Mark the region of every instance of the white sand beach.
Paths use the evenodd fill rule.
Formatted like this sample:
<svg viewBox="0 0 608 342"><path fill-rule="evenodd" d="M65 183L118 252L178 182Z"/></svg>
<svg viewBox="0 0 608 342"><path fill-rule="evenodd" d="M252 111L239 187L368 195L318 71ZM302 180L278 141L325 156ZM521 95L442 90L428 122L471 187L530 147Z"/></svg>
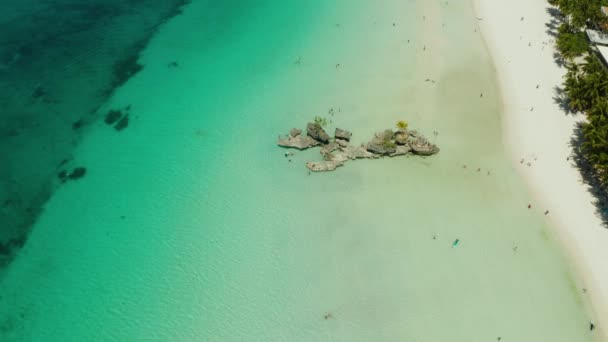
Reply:
<svg viewBox="0 0 608 342"><path fill-rule="evenodd" d="M569 143L577 123L585 118L580 114L566 114L554 100L556 86L560 86L565 70L555 63L553 40L546 25L551 19L546 1L513 0L506 2L487 0L475 0L477 21L494 61L500 84L504 109L503 121L504 137L514 164L529 185L534 198L530 200L531 210L549 211L547 218L556 230L570 257L574 260L579 277L577 287L587 298L593 312L598 339L606 340L608 319L608 229L604 228L593 204L594 199L571 157L572 149ZM527 203L522 203L522 210L526 210Z"/></svg>

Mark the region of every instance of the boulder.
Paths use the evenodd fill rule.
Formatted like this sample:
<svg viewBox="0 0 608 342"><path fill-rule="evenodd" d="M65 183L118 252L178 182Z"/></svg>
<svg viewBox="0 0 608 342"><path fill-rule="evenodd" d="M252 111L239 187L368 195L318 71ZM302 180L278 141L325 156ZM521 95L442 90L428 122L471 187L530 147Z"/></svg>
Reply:
<svg viewBox="0 0 608 342"><path fill-rule="evenodd" d="M344 162L348 161L349 159L348 155L345 152L341 151L336 152L338 153L333 153L327 154L324 158L325 161Z"/></svg>
<svg viewBox="0 0 608 342"><path fill-rule="evenodd" d="M381 139L385 141L392 140L394 137L394 132L390 129L386 129L385 131L379 132L375 134L375 137Z"/></svg>
<svg viewBox="0 0 608 342"><path fill-rule="evenodd" d="M345 130L339 129L341 128L336 128L335 131L335 137L336 139L340 139L348 141L350 141L352 134L351 132Z"/></svg>
<svg viewBox="0 0 608 342"><path fill-rule="evenodd" d="M367 158L378 158L378 156L370 152L368 152L364 146L349 146L344 149L344 152L348 158L352 160L356 159Z"/></svg>
<svg viewBox="0 0 608 342"><path fill-rule="evenodd" d="M396 152L396 145L392 145L389 143L383 143L369 142L366 147L369 152L380 155L388 155L392 153Z"/></svg>
<svg viewBox="0 0 608 342"><path fill-rule="evenodd" d="M324 143L328 143L330 139L330 137L320 125L316 123L308 123L307 126L307 134L314 139L320 142Z"/></svg>
<svg viewBox="0 0 608 342"><path fill-rule="evenodd" d="M328 144L321 147L320 152L321 154L324 158L332 152L338 149L339 147L339 146L336 142L332 142Z"/></svg>
<svg viewBox="0 0 608 342"><path fill-rule="evenodd" d="M396 151L390 154L389 156L392 157L403 155L404 155L410 152L411 151L411 147L408 145L397 145L396 147Z"/></svg>
<svg viewBox="0 0 608 342"><path fill-rule="evenodd" d="M366 149L370 152L381 155L388 155L396 151L396 145L393 139L394 133L390 130L385 130L384 132L376 133L375 137L366 145Z"/></svg>
<svg viewBox="0 0 608 342"><path fill-rule="evenodd" d="M413 150L415 154L426 156L433 155L439 152L440 150L437 146L433 145L424 145L422 146L413 146L412 149Z"/></svg>
<svg viewBox="0 0 608 342"><path fill-rule="evenodd" d="M346 148L348 145L348 141L340 139L336 139L335 142L342 148Z"/></svg>
<svg viewBox="0 0 608 342"><path fill-rule="evenodd" d="M344 163L339 161L322 161L318 162L307 162L306 167L310 170L314 172L318 172L333 171L337 168L344 165Z"/></svg>
<svg viewBox="0 0 608 342"><path fill-rule="evenodd" d="M296 148L302 150L312 147L321 145L320 142L308 136L300 135L294 137L289 136L284 138L279 138L277 144L280 146L290 148Z"/></svg>
<svg viewBox="0 0 608 342"><path fill-rule="evenodd" d="M406 145L408 144L409 134L406 132L402 131L395 133L395 143L398 145Z"/></svg>
<svg viewBox="0 0 608 342"><path fill-rule="evenodd" d="M293 138L294 138L300 135L302 131L300 129L296 128L292 128L289 133L289 135Z"/></svg>
<svg viewBox="0 0 608 342"><path fill-rule="evenodd" d="M421 136L412 141L410 141L410 146L415 154L422 155L426 156L435 154L439 152L439 148L435 145L429 142L428 140Z"/></svg>

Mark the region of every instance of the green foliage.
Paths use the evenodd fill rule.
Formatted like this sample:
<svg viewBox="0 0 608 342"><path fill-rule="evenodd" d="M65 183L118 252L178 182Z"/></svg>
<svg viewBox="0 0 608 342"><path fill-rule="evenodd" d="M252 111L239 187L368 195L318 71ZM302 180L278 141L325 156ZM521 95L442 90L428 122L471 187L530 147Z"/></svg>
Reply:
<svg viewBox="0 0 608 342"><path fill-rule="evenodd" d="M568 105L570 110L576 112L583 112L591 107L591 98L587 94L587 85L581 72L581 71L576 68L569 69L564 80L564 91L568 100Z"/></svg>
<svg viewBox="0 0 608 342"><path fill-rule="evenodd" d="M327 125L328 122L327 119L319 116L315 116L314 121L314 123L320 125L322 127L328 126Z"/></svg>
<svg viewBox="0 0 608 342"><path fill-rule="evenodd" d="M558 28L557 30L558 36L564 34L576 32L572 26L566 22L563 22Z"/></svg>
<svg viewBox="0 0 608 342"><path fill-rule="evenodd" d="M602 186L608 187L608 72L598 57L591 53L585 57L585 63L577 64L571 63L567 65L568 70L565 76L564 85L564 91L568 101L569 108L574 111L586 112L588 121L581 126L582 136L581 153L594 169ZM600 5L608 5L608 0L548 0L550 4L557 6L568 21L558 28L557 47L563 58L570 61L574 58L588 51L588 44L582 31L590 20L600 26L606 24L606 18L601 11Z"/></svg>
<svg viewBox="0 0 608 342"><path fill-rule="evenodd" d="M396 148L396 143L392 141L388 140L383 142L383 146L388 149L395 148Z"/></svg>
<svg viewBox="0 0 608 342"><path fill-rule="evenodd" d="M599 180L603 186L608 186L608 73L597 57L589 54L586 58L586 64L569 66L564 83L564 87L569 101L569 105L572 110L586 112L588 122L582 125L582 139L581 150L585 158L595 170Z"/></svg>
<svg viewBox="0 0 608 342"><path fill-rule="evenodd" d="M401 120L396 123L396 127L401 131L403 131L407 129L409 125L407 122L408 121Z"/></svg>
<svg viewBox="0 0 608 342"><path fill-rule="evenodd" d="M589 121L582 125L583 141L581 148L583 154L587 160L595 170L600 181L603 186L608 186L608 118L606 115L606 109L608 109L608 105L603 105L604 109L604 113L598 113L589 116Z"/></svg>
<svg viewBox="0 0 608 342"><path fill-rule="evenodd" d="M601 5L603 0L549 0L549 3L559 8L563 15L567 17L569 23L578 30L585 28L588 21L599 23L603 22L606 19L601 11Z"/></svg>
<svg viewBox="0 0 608 342"><path fill-rule="evenodd" d="M385 148L394 148L396 147L396 143L393 141L394 133L392 130L388 129L382 133L382 143Z"/></svg>
<svg viewBox="0 0 608 342"><path fill-rule="evenodd" d="M572 64L568 65L568 70L565 77L564 86L564 90L569 101L569 106L572 111L585 112L589 111L600 101L608 96L608 73L597 57L593 55L588 55L585 59L585 63L581 65Z"/></svg>
<svg viewBox="0 0 608 342"><path fill-rule="evenodd" d="M564 59L571 60L579 56L588 51L588 44L586 36L584 32L577 32L573 33L566 33L558 34L556 42L558 50Z"/></svg>

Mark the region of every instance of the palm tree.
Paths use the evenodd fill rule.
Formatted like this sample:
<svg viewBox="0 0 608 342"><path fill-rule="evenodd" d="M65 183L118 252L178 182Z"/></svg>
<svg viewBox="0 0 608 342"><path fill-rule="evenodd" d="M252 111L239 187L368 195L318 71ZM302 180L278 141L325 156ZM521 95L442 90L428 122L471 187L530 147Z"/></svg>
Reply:
<svg viewBox="0 0 608 342"><path fill-rule="evenodd" d="M574 63L570 63L566 65L567 72L572 75L577 76L580 74L581 70L581 68L579 64Z"/></svg>
<svg viewBox="0 0 608 342"><path fill-rule="evenodd" d="M608 117L608 100L602 97L597 100L595 104L591 107L587 113L588 117L596 117L594 116L603 117Z"/></svg>
<svg viewBox="0 0 608 342"><path fill-rule="evenodd" d="M596 171L604 187L608 182L608 118L604 113L608 109L608 105L606 109L598 109L598 113L596 115L590 116L590 121L582 125L583 141L581 148L584 155ZM603 115L599 113L604 111Z"/></svg>
<svg viewBox="0 0 608 342"><path fill-rule="evenodd" d="M564 83L564 92L567 96L569 109L575 112L582 112L588 108L588 98L586 95L587 92L586 87L586 83L581 80L583 79L575 75L569 71L566 76Z"/></svg>
<svg viewBox="0 0 608 342"><path fill-rule="evenodd" d="M404 131L408 128L409 124L405 121L401 120L396 123L396 127L397 127L399 131Z"/></svg>
<svg viewBox="0 0 608 342"><path fill-rule="evenodd" d="M587 52L584 63L580 65L573 63L566 63L568 70L564 80L564 92L569 101L569 107L575 111L584 111L587 115L588 121L581 126L582 136L581 152L594 169L602 186L608 186L608 71L600 61L597 56L588 50L582 31L590 23L601 25L606 23L607 19L601 12L602 0L548 0L551 5L557 6L566 20L558 29L557 47L563 59L571 61L578 55Z"/></svg>

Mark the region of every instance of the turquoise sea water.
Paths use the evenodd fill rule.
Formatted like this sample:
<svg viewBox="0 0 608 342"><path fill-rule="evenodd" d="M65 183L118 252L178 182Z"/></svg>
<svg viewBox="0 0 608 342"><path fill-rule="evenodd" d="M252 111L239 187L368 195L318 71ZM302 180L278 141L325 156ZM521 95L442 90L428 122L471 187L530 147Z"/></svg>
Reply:
<svg viewBox="0 0 608 342"><path fill-rule="evenodd" d="M9 0L0 2L0 166L0 260L0 269L10 262L15 253L25 242L29 232L47 201L57 187L55 180L62 163L73 158L74 149L91 124L99 120L97 109L107 100L115 87L125 81L134 70L138 53L162 22L178 13L183 0L88 0Z"/></svg>
<svg viewBox="0 0 608 342"><path fill-rule="evenodd" d="M469 2L385 1L381 4L362 0L260 1L193 1L182 14L163 26L140 56L145 69L116 91L99 113L131 106L129 128L120 133L101 122L95 123L76 150L70 166L86 165L86 178L64 184L48 202L25 247L0 280L0 340L19 341L496 341L591 341L584 301L543 219L543 208L525 209L530 200L503 151L500 133L500 102L491 64L478 34ZM290 160L275 144L276 136L295 126L302 127L317 114L332 119L330 126L351 129L357 144L402 118L428 136L437 129L441 154L431 158L403 158L353 162L333 173L308 175L303 163L319 156L316 150L298 152Z"/></svg>

